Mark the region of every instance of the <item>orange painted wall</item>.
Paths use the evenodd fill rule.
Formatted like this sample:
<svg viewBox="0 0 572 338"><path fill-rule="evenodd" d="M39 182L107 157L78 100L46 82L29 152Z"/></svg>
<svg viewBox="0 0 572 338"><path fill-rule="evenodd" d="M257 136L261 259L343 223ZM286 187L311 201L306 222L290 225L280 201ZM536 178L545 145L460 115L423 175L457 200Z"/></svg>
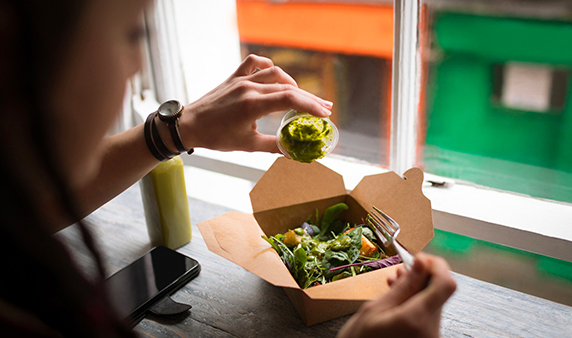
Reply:
<svg viewBox="0 0 572 338"><path fill-rule="evenodd" d="M379 57L388 59L392 59L393 41L393 7L387 6L356 4L298 2L274 3L267 1L245 0L236 0L237 16L240 41L246 43L289 47L319 51Z"/></svg>

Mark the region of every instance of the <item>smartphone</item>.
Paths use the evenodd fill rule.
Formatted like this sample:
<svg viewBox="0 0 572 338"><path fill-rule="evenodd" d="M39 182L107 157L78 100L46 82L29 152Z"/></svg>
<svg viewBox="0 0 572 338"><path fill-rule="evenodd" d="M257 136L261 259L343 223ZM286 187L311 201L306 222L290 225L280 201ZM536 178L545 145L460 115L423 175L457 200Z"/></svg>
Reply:
<svg viewBox="0 0 572 338"><path fill-rule="evenodd" d="M153 248L135 261L106 279L106 288L112 304L129 327L133 327L142 319L150 308L164 297L171 295L199 274L201 267L196 260L176 251L163 246Z"/></svg>

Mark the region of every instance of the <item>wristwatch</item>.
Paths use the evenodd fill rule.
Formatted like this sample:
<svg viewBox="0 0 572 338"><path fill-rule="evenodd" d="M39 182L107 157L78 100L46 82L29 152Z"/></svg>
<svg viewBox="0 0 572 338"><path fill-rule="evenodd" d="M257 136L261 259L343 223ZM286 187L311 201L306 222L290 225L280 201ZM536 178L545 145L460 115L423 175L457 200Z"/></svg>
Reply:
<svg viewBox="0 0 572 338"><path fill-rule="evenodd" d="M169 100L160 105L157 112L161 121L165 122L168 126L171 136L176 147L179 152L186 152L189 154L193 154L194 148L187 150L183 145L179 131L179 120L180 116L182 116L184 109L183 105L177 100Z"/></svg>

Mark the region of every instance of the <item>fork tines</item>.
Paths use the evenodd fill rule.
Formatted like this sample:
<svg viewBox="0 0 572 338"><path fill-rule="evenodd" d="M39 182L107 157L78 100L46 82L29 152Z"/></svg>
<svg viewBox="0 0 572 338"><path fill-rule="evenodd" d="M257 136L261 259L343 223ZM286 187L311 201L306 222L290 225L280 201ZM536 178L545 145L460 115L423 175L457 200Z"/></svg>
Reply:
<svg viewBox="0 0 572 338"><path fill-rule="evenodd" d="M397 242L396 238L400 231L400 227L397 222L378 208L372 205L373 209L366 218L369 222L376 230L376 234L380 239L385 247L387 247L392 244L400 257L401 257L406 268L410 271L415 259L415 258ZM381 232L382 236L379 236Z"/></svg>
<svg viewBox="0 0 572 338"><path fill-rule="evenodd" d="M400 227L398 223L392 218L384 212L375 206L371 206L375 212L371 212L377 219L381 221L391 235L393 237L397 237L400 231ZM381 218L382 216L384 219L383 221Z"/></svg>
<svg viewBox="0 0 572 338"><path fill-rule="evenodd" d="M386 228L382 224L383 221L374 214L368 213L366 219L366 221L375 233L376 237L380 240L385 247L388 247L392 242L392 238L390 234Z"/></svg>
<svg viewBox="0 0 572 338"><path fill-rule="evenodd" d="M392 244L395 237L399 234L400 230L399 224L388 215L381 210L375 206L372 206L373 210L369 212L366 219L369 221L370 226L374 227L377 233L376 234L382 242L384 246L388 246Z"/></svg>

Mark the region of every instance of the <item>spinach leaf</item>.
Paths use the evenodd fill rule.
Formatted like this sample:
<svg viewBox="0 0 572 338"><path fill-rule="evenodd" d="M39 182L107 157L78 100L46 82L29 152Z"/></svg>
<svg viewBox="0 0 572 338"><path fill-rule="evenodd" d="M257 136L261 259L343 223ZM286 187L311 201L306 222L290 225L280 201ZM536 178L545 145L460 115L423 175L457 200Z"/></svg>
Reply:
<svg viewBox="0 0 572 338"><path fill-rule="evenodd" d="M362 228L362 234L369 240L373 243L377 242L377 239L374 234L372 230L368 227L362 226L364 227L359 227Z"/></svg>
<svg viewBox="0 0 572 338"><path fill-rule="evenodd" d="M296 249L293 252L294 257L296 262L296 268L299 272L305 270L305 268L307 261L307 253L301 245L298 245Z"/></svg>
<svg viewBox="0 0 572 338"><path fill-rule="evenodd" d="M309 273L306 269L307 259L308 259L306 250L299 243L293 251L294 264L293 268L291 272L299 285L304 285L308 279Z"/></svg>
<svg viewBox="0 0 572 338"><path fill-rule="evenodd" d="M359 257L360 253L360 249L355 247L352 247L347 250L348 260L350 263L350 264L355 262Z"/></svg>
<svg viewBox="0 0 572 338"><path fill-rule="evenodd" d="M334 281L348 277L350 277L353 275L350 272L346 271L343 272L338 274L332 277L332 281Z"/></svg>
<svg viewBox="0 0 572 338"><path fill-rule="evenodd" d="M323 274L325 278L329 280L335 275L340 272L331 271L332 268L346 264L349 260L348 254L344 251L327 251L323 258L321 262L322 268L324 269Z"/></svg>
<svg viewBox="0 0 572 338"><path fill-rule="evenodd" d="M329 236L325 236L328 232L331 226L339 217L342 212L348 209L348 206L344 203L339 203L326 209L320 223L320 231L319 236L320 238L325 237Z"/></svg>
<svg viewBox="0 0 572 338"><path fill-rule="evenodd" d="M341 264L335 265L334 265L324 257L320 262L320 264L322 272L322 277L325 283L326 281L338 273L340 273L336 271L332 271L331 269L335 268L337 266L341 266Z"/></svg>
<svg viewBox="0 0 572 338"><path fill-rule="evenodd" d="M333 233L335 235L342 233L343 233L346 227L346 223L338 219L335 219L331 224L329 228L329 233Z"/></svg>
<svg viewBox="0 0 572 338"><path fill-rule="evenodd" d="M362 227L355 227L354 229L350 230L347 234L348 237L351 238L351 245L347 251L347 252L349 259L350 264L355 262L358 259L362 245Z"/></svg>
<svg viewBox="0 0 572 338"><path fill-rule="evenodd" d="M337 266L343 264L347 262L349 262L349 258L346 252L342 251L327 251L325 255L325 259L327 260L331 263Z"/></svg>
<svg viewBox="0 0 572 338"><path fill-rule="evenodd" d="M362 236L363 232L362 227L355 227L354 229L350 230L347 234L351 239L351 246L354 247L358 247L358 249L360 249L362 245Z"/></svg>

